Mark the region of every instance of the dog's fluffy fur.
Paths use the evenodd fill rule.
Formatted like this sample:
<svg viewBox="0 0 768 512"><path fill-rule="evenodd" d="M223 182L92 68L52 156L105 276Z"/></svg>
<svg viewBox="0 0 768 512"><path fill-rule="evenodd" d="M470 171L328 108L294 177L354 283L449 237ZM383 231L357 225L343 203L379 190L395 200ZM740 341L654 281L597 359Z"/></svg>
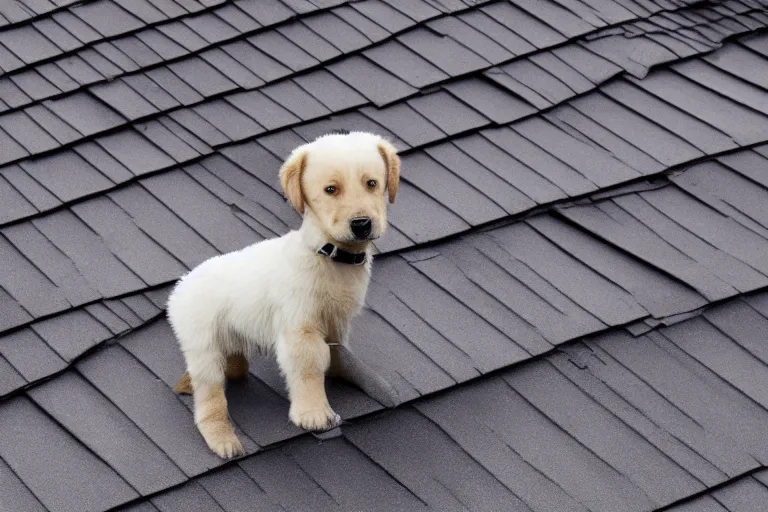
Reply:
<svg viewBox="0 0 768 512"><path fill-rule="evenodd" d="M168 316L187 364L187 371L175 390L194 394L195 421L208 446L221 457L230 458L244 451L229 421L224 390L225 377L232 378L247 376L247 359L256 351L275 354L287 384L290 400L289 419L298 426L310 430L325 429L338 419L328 403L323 379L331 363L328 343L345 343L350 319L362 306L370 278L372 241L384 233L386 226L386 198L394 202L399 182L400 164L395 148L387 141L373 134L355 132L323 136L294 150L279 172L285 196L304 219L300 229L206 261L182 278L168 299ZM316 252L329 242L349 251L367 254L366 263L358 266L338 263ZM362 241L351 232L350 219L370 216L372 223L371 234Z"/></svg>

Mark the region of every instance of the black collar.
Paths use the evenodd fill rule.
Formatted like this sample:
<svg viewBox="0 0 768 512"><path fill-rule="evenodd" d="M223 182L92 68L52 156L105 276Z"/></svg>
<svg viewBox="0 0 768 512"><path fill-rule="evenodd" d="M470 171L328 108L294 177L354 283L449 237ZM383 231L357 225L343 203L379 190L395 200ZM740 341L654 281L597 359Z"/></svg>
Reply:
<svg viewBox="0 0 768 512"><path fill-rule="evenodd" d="M340 248L331 243L327 243L318 250L316 253L327 256L332 260L339 263L355 265L360 265L364 263L366 259L366 253L353 253Z"/></svg>

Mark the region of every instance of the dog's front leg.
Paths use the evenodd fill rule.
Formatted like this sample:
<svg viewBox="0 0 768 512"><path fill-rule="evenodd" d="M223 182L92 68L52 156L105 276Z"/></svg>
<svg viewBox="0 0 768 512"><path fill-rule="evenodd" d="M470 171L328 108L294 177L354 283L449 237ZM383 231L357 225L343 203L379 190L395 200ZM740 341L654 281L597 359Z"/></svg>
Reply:
<svg viewBox="0 0 768 512"><path fill-rule="evenodd" d="M290 401L289 419L296 425L306 430L325 430L339 423L341 418L330 408L325 389L325 373L330 363L330 351L321 333L313 328L306 327L286 332L277 343L277 355L278 363L286 379Z"/></svg>
<svg viewBox="0 0 768 512"><path fill-rule="evenodd" d="M195 421L209 448L220 457L228 459L245 453L243 447L236 435L228 417L227 403L224 391L224 381L213 383L198 383L192 377Z"/></svg>

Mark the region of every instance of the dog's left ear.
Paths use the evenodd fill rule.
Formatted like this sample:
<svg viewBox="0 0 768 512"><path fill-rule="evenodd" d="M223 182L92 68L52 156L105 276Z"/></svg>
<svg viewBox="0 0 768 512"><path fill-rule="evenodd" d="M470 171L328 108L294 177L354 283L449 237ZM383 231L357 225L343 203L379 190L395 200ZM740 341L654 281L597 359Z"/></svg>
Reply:
<svg viewBox="0 0 768 512"><path fill-rule="evenodd" d="M387 141L382 139L377 145L379 151L385 162L387 170L387 182L386 184L388 192L389 202L394 204L396 195L398 190L400 178L400 159L394 146Z"/></svg>
<svg viewBox="0 0 768 512"><path fill-rule="evenodd" d="M297 212L302 216L304 212L304 198L301 183L301 181L307 158L307 152L305 147L299 147L293 151L289 157L284 163L280 170L279 175L282 188L286 197Z"/></svg>

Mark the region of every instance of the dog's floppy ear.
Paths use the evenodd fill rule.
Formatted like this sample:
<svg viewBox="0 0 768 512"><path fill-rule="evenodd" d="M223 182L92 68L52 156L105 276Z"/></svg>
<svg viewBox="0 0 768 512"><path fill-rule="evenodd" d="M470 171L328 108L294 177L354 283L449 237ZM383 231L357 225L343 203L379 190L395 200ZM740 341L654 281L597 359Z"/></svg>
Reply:
<svg viewBox="0 0 768 512"><path fill-rule="evenodd" d="M299 214L303 216L305 203L301 184L302 176L306 164L307 156L307 150L303 146L295 149L281 167L279 175L282 188L287 199Z"/></svg>
<svg viewBox="0 0 768 512"><path fill-rule="evenodd" d="M386 184L388 192L389 202L394 203L398 189L400 178L400 159L394 146L388 141L381 139L377 145L379 151L385 162L387 170L387 182Z"/></svg>

